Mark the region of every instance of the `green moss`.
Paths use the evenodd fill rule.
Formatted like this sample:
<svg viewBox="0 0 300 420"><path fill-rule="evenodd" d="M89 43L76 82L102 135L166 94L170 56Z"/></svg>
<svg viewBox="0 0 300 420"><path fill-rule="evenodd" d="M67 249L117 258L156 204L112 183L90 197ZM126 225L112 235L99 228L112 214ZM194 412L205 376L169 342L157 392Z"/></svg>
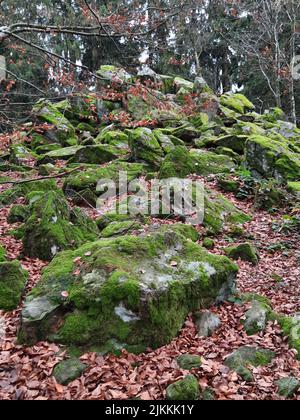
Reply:
<svg viewBox="0 0 300 420"><path fill-rule="evenodd" d="M7 221L11 224L16 223L21 223L25 221L28 217L30 213L30 210L28 206L20 205L14 205L11 209L9 213Z"/></svg>
<svg viewBox="0 0 300 420"><path fill-rule="evenodd" d="M240 94L226 94L222 96L221 97L220 101L222 105L240 113L240 114L244 114L246 109L254 110L252 109L256 108L254 106L244 95Z"/></svg>
<svg viewBox="0 0 300 420"><path fill-rule="evenodd" d="M55 129L55 134L59 142L63 146L67 146L76 144L77 140L76 136L75 129L68 119L64 115L61 111L65 111L70 108L70 104L66 101L62 102L61 105L63 104L63 109L60 104L52 105L49 101L41 100L33 107L33 113L43 122L47 123L52 124Z"/></svg>
<svg viewBox="0 0 300 420"><path fill-rule="evenodd" d="M144 174L145 172L145 165L138 163L131 163L116 161L104 167L100 167L95 165L91 165L87 167L79 172L74 173L68 176L66 180L64 185L64 189L66 193L72 195L73 190L78 192L82 191L86 189L90 189L96 193L96 189L98 181L104 179L111 179L117 182L119 179L119 175L120 171L127 172L128 182ZM100 193L98 191L98 196Z"/></svg>
<svg viewBox="0 0 300 420"><path fill-rule="evenodd" d="M190 370L196 368L200 368L201 364L202 364L201 359L201 357L197 355L187 354L183 355L182 355L176 358L176 361L180 368L184 369L185 370Z"/></svg>
<svg viewBox="0 0 300 420"><path fill-rule="evenodd" d="M215 242L210 238L205 238L203 241L203 247L207 249L213 249L215 245Z"/></svg>
<svg viewBox="0 0 300 420"><path fill-rule="evenodd" d="M255 367L268 365L276 356L274 352L265 349L246 346L239 348L225 359L225 365L231 369L235 371L247 381L252 381L253 377L251 371L249 370L249 366Z"/></svg>
<svg viewBox="0 0 300 420"><path fill-rule="evenodd" d="M262 176L269 178L274 178L280 181L285 180L292 181L297 180L300 176L300 154L292 151L289 147L289 141L283 138L281 142L271 138L260 136L250 136L246 145L246 163L249 168L258 172Z"/></svg>
<svg viewBox="0 0 300 420"><path fill-rule="evenodd" d="M125 234L127 234L132 231L141 229L142 225L138 223L133 220L129 220L129 221L118 222L114 222L110 223L107 227L105 227L101 233L101 237L106 238L114 236L119 236Z"/></svg>
<svg viewBox="0 0 300 420"><path fill-rule="evenodd" d="M172 177L180 178L184 178L188 175L194 173L195 169L194 161L189 153L187 148L183 146L178 146L171 150L167 155L162 164L160 168L159 177L161 179L174 178Z"/></svg>
<svg viewBox="0 0 300 420"><path fill-rule="evenodd" d="M55 366L53 373L53 375L58 383L64 385L66 385L73 381L82 375L82 373L86 370L87 366L87 365L83 364L80 360L72 358L73 359L66 360L59 363Z"/></svg>
<svg viewBox="0 0 300 420"><path fill-rule="evenodd" d="M83 163L98 164L100 165L114 160L129 153L128 150L123 150L119 148L108 144L103 145L91 145L78 148L73 157L68 161L71 163Z"/></svg>
<svg viewBox="0 0 300 420"><path fill-rule="evenodd" d="M41 181L35 181L16 185L12 188L7 190L0 194L0 205L8 205L12 203L21 197L25 197L28 194L33 191L41 191L45 192L50 191L60 191L57 187L55 180L43 180Z"/></svg>
<svg viewBox="0 0 300 420"><path fill-rule="evenodd" d="M239 245L226 248L225 251L228 257L236 260L241 259L241 260L250 262L254 265L258 264L259 259L257 251L254 246L248 243L244 243Z"/></svg>
<svg viewBox="0 0 300 420"><path fill-rule="evenodd" d="M222 189L223 191L228 192L236 193L239 191L240 187L240 183L239 181L224 177L220 177L218 180L218 187Z"/></svg>
<svg viewBox="0 0 300 420"><path fill-rule="evenodd" d="M45 260L51 260L58 251L74 247L79 245L87 241L91 241L97 239L97 225L86 217L77 209L71 211L66 200L59 194L55 192L49 192L33 204L30 209L30 216L26 221L24 228L23 246L25 255L32 257L36 257Z"/></svg>
<svg viewBox="0 0 300 420"><path fill-rule="evenodd" d="M1 245L0 246L0 263L4 262L5 260L6 262L6 252L5 248Z"/></svg>
<svg viewBox="0 0 300 420"><path fill-rule="evenodd" d="M17 260L12 262L4 262L0 263L0 309L7 311L15 310L18 305L22 294L25 287L26 282L28 278L28 273L22 269L21 265Z"/></svg>
<svg viewBox="0 0 300 420"><path fill-rule="evenodd" d="M128 136L129 146L131 150L132 156L133 159L138 162L140 161L145 162L154 168L159 168L163 157L164 153L160 145L155 136L150 129L141 127L134 130L127 130L126 133Z"/></svg>
<svg viewBox="0 0 300 420"><path fill-rule="evenodd" d="M300 387L300 383L298 379L295 377L286 377L288 378L283 378L278 381L277 382L278 390L278 394L283 397L288 398L292 398L297 392Z"/></svg>
<svg viewBox="0 0 300 420"><path fill-rule="evenodd" d="M204 200L204 221L203 223L210 233L215 234L222 231L225 225L228 224L236 225L237 224L243 224L252 219L251 217L241 211L234 206L230 201L226 199L223 195L214 193L210 190L206 189Z"/></svg>
<svg viewBox="0 0 300 420"><path fill-rule="evenodd" d="M193 375L188 375L183 379L176 382L168 386L166 392L166 396L167 400L177 400L181 401L190 400L188 401L198 400L200 397L200 391L198 381Z"/></svg>

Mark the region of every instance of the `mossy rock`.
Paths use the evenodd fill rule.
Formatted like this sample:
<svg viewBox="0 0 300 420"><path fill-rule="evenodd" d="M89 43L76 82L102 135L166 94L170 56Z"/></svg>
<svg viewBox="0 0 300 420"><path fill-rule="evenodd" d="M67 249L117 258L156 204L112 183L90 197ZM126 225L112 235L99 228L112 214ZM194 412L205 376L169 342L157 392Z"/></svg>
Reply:
<svg viewBox="0 0 300 420"><path fill-rule="evenodd" d="M280 182L287 181L295 181L299 179L300 175L300 153L297 153L291 150L289 141L283 138L279 140L262 136L250 136L246 144L245 162L248 168L250 168L256 174L267 179L274 178Z"/></svg>
<svg viewBox="0 0 300 420"><path fill-rule="evenodd" d="M228 257L233 259L236 260L240 259L244 261L250 262L254 265L258 265L259 259L258 253L256 249L252 244L248 243L244 243L238 245L226 248L225 251Z"/></svg>
<svg viewBox="0 0 300 420"><path fill-rule="evenodd" d="M34 191L46 192L49 191L60 191L57 186L55 180L44 180L40 181L35 181L26 183L18 184L11 188L5 191L0 194L0 206L3 205L5 206L11 204L21 197L25 197L28 194Z"/></svg>
<svg viewBox="0 0 300 420"><path fill-rule="evenodd" d="M100 167L97 165L88 165L80 171L70 174L66 179L64 185L64 190L67 195L70 196L74 195L74 191L79 192L89 189L97 195L101 195L103 193L97 191L97 186L98 182L104 179L111 179L117 183L119 180L120 172L126 172L128 181L129 182L146 173L146 170L144 165L140 163L129 163L120 161L116 161L107 165L104 167ZM121 180L123 182L123 176Z"/></svg>
<svg viewBox="0 0 300 420"><path fill-rule="evenodd" d="M51 260L59 251L78 246L88 241L92 241L96 239L99 233L96 224L86 217L79 209L71 210L67 202L60 193L53 192L49 192L45 194L30 207L30 215L27 219L24 227L23 246L23 251L25 255L46 260Z"/></svg>
<svg viewBox="0 0 300 420"><path fill-rule="evenodd" d="M36 155L27 148L24 144L20 143L21 144L13 144L10 148L10 162L16 165L22 165L22 163L27 161L28 160L35 159Z"/></svg>
<svg viewBox="0 0 300 420"><path fill-rule="evenodd" d="M28 218L30 214L30 210L28 206L20 205L14 205L11 209L10 211L7 219L8 223L12 224L17 223L22 223Z"/></svg>
<svg viewBox="0 0 300 420"><path fill-rule="evenodd" d="M241 114L244 114L246 110L253 110L256 108L255 107L244 95L240 94L226 94L222 95L220 100L221 104L222 105L237 112Z"/></svg>
<svg viewBox="0 0 300 420"><path fill-rule="evenodd" d="M227 192L237 193L239 191L240 187L241 186L239 181L237 180L232 179L224 177L219 177L217 183L218 187L224 191Z"/></svg>
<svg viewBox="0 0 300 420"><path fill-rule="evenodd" d="M194 172L198 175L202 175L204 176L214 174L229 173L235 169L235 165L232 159L228 156L216 155L215 153L202 150L195 150L195 149L190 152L191 156L194 161L194 168L195 168Z"/></svg>
<svg viewBox="0 0 300 420"><path fill-rule="evenodd" d="M58 383L63 385L67 385L82 375L87 368L87 365L82 363L80 360L72 358L73 359L66 360L61 362L56 365L53 371L53 375Z"/></svg>
<svg viewBox="0 0 300 420"><path fill-rule="evenodd" d="M201 357L197 355L187 354L176 357L176 361L177 363L180 368L186 370L190 370L196 368L200 368L202 363L201 361Z"/></svg>
<svg viewBox="0 0 300 420"><path fill-rule="evenodd" d="M113 342L118 350L125 348L129 351L144 351L147 347L157 348L171 341L182 327L188 314L197 309L225 299L234 291L237 266L225 257L212 255L195 243L170 228L164 227L162 231L136 236L125 236L89 243L74 251L68 251L58 254L44 271L42 279L27 298L22 315L21 337L27 344L46 339L68 345L89 348L94 345L106 348ZM80 261L80 269L76 270L76 261ZM62 292L67 292L67 298L63 297Z"/></svg>
<svg viewBox="0 0 300 420"><path fill-rule="evenodd" d="M64 115L64 111L65 111L71 108L70 104L67 100L60 103L54 104L48 101L41 100L34 106L32 111L34 115L36 115L39 120L53 125L53 135L57 140L63 147L67 146L76 145L77 141L76 131L74 127L71 123Z"/></svg>
<svg viewBox="0 0 300 420"><path fill-rule="evenodd" d="M128 221L118 222L114 222L110 223L107 227L105 227L101 233L101 237L106 238L112 237L119 236L130 233L132 231L141 229L142 225L137 222L134 220L130 220Z"/></svg>
<svg viewBox="0 0 300 420"><path fill-rule="evenodd" d="M206 238L204 239L202 244L204 248L212 250L213 248L214 250L215 244L215 243L213 239L209 238Z"/></svg>
<svg viewBox="0 0 300 420"><path fill-rule="evenodd" d="M286 377L288 378L283 378L276 382L276 384L278 387L278 394L283 397L288 398L292 398L297 392L300 388L300 382L297 378L293 377Z"/></svg>
<svg viewBox="0 0 300 420"><path fill-rule="evenodd" d="M113 131L105 131L101 133L96 137L95 142L98 143L108 144L115 147L124 148L128 147L128 135L121 131L117 130Z"/></svg>
<svg viewBox="0 0 300 420"><path fill-rule="evenodd" d="M86 146L78 148L76 152L73 157L68 161L71 163L83 163L98 164L100 165L117 159L122 156L125 156L128 152L127 150L123 150L111 145L106 144L104 145L96 145Z"/></svg>
<svg viewBox="0 0 300 420"><path fill-rule="evenodd" d="M0 246L0 263L5 262L6 260L6 252L5 248L1 245Z"/></svg>
<svg viewBox="0 0 300 420"><path fill-rule="evenodd" d="M174 86L176 87L177 91L180 91L180 89L184 89L187 93L192 93L194 89L194 83L185 79L180 77L176 77L173 82Z"/></svg>
<svg viewBox="0 0 300 420"><path fill-rule="evenodd" d="M177 146L169 152L162 163L159 173L159 179L178 178L184 178L188 175L195 173L195 163L187 148L183 146Z"/></svg>
<svg viewBox="0 0 300 420"><path fill-rule="evenodd" d="M283 331L283 334L288 337L289 342L289 346L297 351L297 359L300 360L300 316L288 317L290 316L279 315L275 313L272 314L273 318L278 321Z"/></svg>
<svg viewBox="0 0 300 420"><path fill-rule="evenodd" d="M232 150L232 152L237 154L238 156L243 154L246 146L246 142L249 136L240 134L225 134L227 135L222 135L220 136L211 143L216 149L216 150L220 150L221 149L219 148ZM224 154L228 154L230 153L226 153Z"/></svg>
<svg viewBox="0 0 300 420"><path fill-rule="evenodd" d="M22 269L21 264L17 261L10 262L0 262L0 309L6 311L11 311L17 308L20 301L21 296L24 290L28 277L28 272Z"/></svg>
<svg viewBox="0 0 300 420"><path fill-rule="evenodd" d="M252 301L252 307L246 312L245 316L246 318L244 322L243 322L245 330L248 335L253 335L265 330L270 312L271 312L271 307L263 302L256 300Z"/></svg>
<svg viewBox="0 0 300 420"><path fill-rule="evenodd" d="M233 203L227 199L221 194L217 194L209 189L206 189L204 199L204 219L203 224L206 228L210 234L216 234L221 232L227 224L230 225L241 225L251 220L250 216L244 213L236 207L235 207Z"/></svg>
<svg viewBox="0 0 300 420"><path fill-rule="evenodd" d="M288 200L288 195L287 191L280 186L275 180L270 180L259 184L255 191L254 203L256 208L266 210L272 210L279 209L283 207L287 204Z"/></svg>
<svg viewBox="0 0 300 420"><path fill-rule="evenodd" d="M161 166L159 174L159 178L162 179L175 177L180 178L184 178L188 175L193 174L201 175L205 176L215 174L228 173L235 168L235 164L233 163L232 159L227 156L216 155L215 153L202 150L193 150L190 152L184 146L177 146L165 158Z"/></svg>
<svg viewBox="0 0 300 420"><path fill-rule="evenodd" d="M166 390L166 399L176 401L174 400L183 401L189 400L190 401L198 400L200 397L200 390L198 381L196 377L192 375L188 375L183 379L176 382L168 386Z"/></svg>
<svg viewBox="0 0 300 420"><path fill-rule="evenodd" d="M81 146L69 146L71 147L66 147L53 150L46 153L42 156L40 157L38 161L38 165L43 165L51 163L53 164L57 160L68 160L73 157L76 153L77 151L81 149Z"/></svg>
<svg viewBox="0 0 300 420"><path fill-rule="evenodd" d="M269 350L247 346L239 348L226 358L224 364L231 369L237 372L245 381L250 382L253 380L253 376L249 367L253 367L264 366L268 365L275 357L275 353Z"/></svg>
<svg viewBox="0 0 300 420"><path fill-rule="evenodd" d="M140 162L140 161L145 162L153 168L159 168L160 165L164 156L163 150L160 144L150 129L142 127L134 130L127 130L126 133L129 137L129 146L131 150L132 157L135 161Z"/></svg>
<svg viewBox="0 0 300 420"><path fill-rule="evenodd" d="M162 148L164 152L164 153L168 153L175 149L176 144L172 141L177 141L171 136L167 136L165 133L164 135L160 129L157 129L153 131L153 134L158 141ZM178 140L177 138L178 142L180 142L179 138Z"/></svg>

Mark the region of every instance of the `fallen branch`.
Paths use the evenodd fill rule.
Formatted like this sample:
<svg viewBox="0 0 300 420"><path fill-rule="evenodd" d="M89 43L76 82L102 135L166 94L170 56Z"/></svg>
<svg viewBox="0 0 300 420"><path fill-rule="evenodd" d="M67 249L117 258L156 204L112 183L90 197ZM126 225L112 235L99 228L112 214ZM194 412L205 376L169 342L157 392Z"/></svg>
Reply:
<svg viewBox="0 0 300 420"><path fill-rule="evenodd" d="M19 181L10 181L0 182L0 185L10 184L15 185L17 185L31 182L44 180L51 179L55 179L64 177L79 170L83 169L83 167L81 165L80 167L73 169L70 171L65 172L61 174L46 176L41 177L37 178L33 178Z"/></svg>

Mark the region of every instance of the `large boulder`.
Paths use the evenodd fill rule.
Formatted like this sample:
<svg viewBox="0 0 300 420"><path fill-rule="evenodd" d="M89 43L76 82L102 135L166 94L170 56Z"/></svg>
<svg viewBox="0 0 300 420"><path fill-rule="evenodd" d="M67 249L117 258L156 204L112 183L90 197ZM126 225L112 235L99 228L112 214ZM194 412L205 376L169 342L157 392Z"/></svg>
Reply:
<svg viewBox="0 0 300 420"><path fill-rule="evenodd" d="M98 165L87 165L80 171L70 174L66 179L64 185L64 190L68 196L74 196L88 190L98 195L103 193L97 191L97 185L99 181L104 179L118 182L121 172L126 172L128 181L129 182L138 177L146 173L145 170L145 166L141 163L129 163L121 161L116 161L100 168Z"/></svg>
<svg viewBox="0 0 300 420"><path fill-rule="evenodd" d="M189 175L194 174L205 176L213 174L219 174L228 173L236 167L233 161L230 157L223 155L218 155L212 152L201 150L193 150L189 151L185 146L177 146L167 154L160 168L159 177L162 179L175 177L184 178Z"/></svg>
<svg viewBox="0 0 300 420"><path fill-rule="evenodd" d="M24 290L28 277L28 272L22 269L21 264L17 261L13 261L11 262L0 262L0 310L11 311L17 308L20 301L21 296Z"/></svg>
<svg viewBox="0 0 300 420"><path fill-rule="evenodd" d="M295 181L299 179L300 175L300 154L292 150L291 145L288 141L283 139L282 141L267 137L255 135L256 136L250 136L246 144L245 161L246 165L256 174L265 178L274 178L280 181Z"/></svg>
<svg viewBox="0 0 300 420"><path fill-rule="evenodd" d="M27 219L23 229L24 234L23 239L23 250L24 254L30 257L36 257L45 260L51 260L59 251L81 245L87 241L91 241L97 239L98 229L96 224L89 219L78 209L71 209L62 194L54 191L50 191L32 204L30 211L30 215Z"/></svg>
<svg viewBox="0 0 300 420"><path fill-rule="evenodd" d="M156 348L167 343L175 337L183 325L187 316L190 312L226 298L234 287L238 267L225 257L212 255L175 229L165 227L155 232L138 236L124 236L112 239L105 239L87 244L76 250L60 253L45 270L42 279L27 298L22 315L22 321L20 338L28 344L45 339L65 344L87 347L98 346L99 351L114 350L124 348L139 353L149 347Z"/></svg>
<svg viewBox="0 0 300 420"><path fill-rule="evenodd" d="M159 167L161 163L164 156L163 150L160 144L150 129L142 127L134 130L126 130L129 137L129 144L131 151L133 159L138 162L145 162L149 165L154 169Z"/></svg>
<svg viewBox="0 0 300 420"><path fill-rule="evenodd" d="M80 163L101 164L106 163L114 160L123 155L124 157L128 152L112 145L104 144L106 145L92 145L79 148L78 149L75 154L70 160L70 163Z"/></svg>
<svg viewBox="0 0 300 420"><path fill-rule="evenodd" d="M40 121L45 122L53 126L51 130L55 139L63 146L69 146L76 145L78 140L76 134L75 129L69 120L65 116L63 112L71 108L71 106L68 101L63 101L62 103L54 104L48 101L40 100L34 107L32 111L33 113Z"/></svg>

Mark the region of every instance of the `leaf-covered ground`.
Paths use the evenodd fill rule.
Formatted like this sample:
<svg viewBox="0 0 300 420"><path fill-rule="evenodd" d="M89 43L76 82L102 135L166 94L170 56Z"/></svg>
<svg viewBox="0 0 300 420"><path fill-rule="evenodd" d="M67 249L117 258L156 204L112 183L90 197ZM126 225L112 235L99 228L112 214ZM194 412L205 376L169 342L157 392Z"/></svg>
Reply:
<svg viewBox="0 0 300 420"><path fill-rule="evenodd" d="M43 342L31 347L17 345L16 338L20 312L22 305L14 312L5 314L0 311L0 399L68 400L73 399L124 399L136 397L143 399L161 399L165 397L166 386L188 373L178 368L175 359L178 355L188 353L197 354L202 357L202 367L191 372L198 378L202 390L208 387L212 388L216 399L253 400L278 399L276 380L292 375L300 379L300 362L296 360L294 351L289 348L287 341L283 336L280 327L275 323L270 323L264 332L249 338L244 331L241 322L250 305L227 304L211 309L221 318L222 326L211 338L197 338L195 326L191 316L187 321L178 338L156 351L137 356L124 352L120 358L110 355L103 357L93 353L84 354L80 359L89 366L82 376L67 386L57 384L52 374L55 364L66 357L66 350L53 344ZM299 257L300 253L299 237L288 235L281 230L273 227L282 220L282 215L277 213L273 215L260 211L253 211L251 201L238 201L230 194L226 194L240 208L253 214L253 220L246 225L246 232L252 235L261 257L259 265L255 267L245 262L239 262L240 270L238 278L238 287L240 292L255 292L270 298L276 311L286 314L294 314L300 311ZM270 365L253 369L254 379L253 383L246 383L234 372L230 371L223 363L226 356L241 345L256 345L276 351L276 357ZM10 207L0 209L0 243L6 248L9 259L16 259L22 250L22 243L7 233L16 226L7 224L7 217ZM29 271L30 275L25 294L39 281L41 270L46 264L42 261L25 258L21 260L23 267ZM227 244L226 232L216 240L216 248L211 252L220 253ZM285 244L284 248L277 251L277 243ZM16 174L8 173L2 175L12 177ZM294 399L300 400L300 390ZM216 188L213 181L209 187ZM0 186L0 192L4 190L5 186Z"/></svg>

